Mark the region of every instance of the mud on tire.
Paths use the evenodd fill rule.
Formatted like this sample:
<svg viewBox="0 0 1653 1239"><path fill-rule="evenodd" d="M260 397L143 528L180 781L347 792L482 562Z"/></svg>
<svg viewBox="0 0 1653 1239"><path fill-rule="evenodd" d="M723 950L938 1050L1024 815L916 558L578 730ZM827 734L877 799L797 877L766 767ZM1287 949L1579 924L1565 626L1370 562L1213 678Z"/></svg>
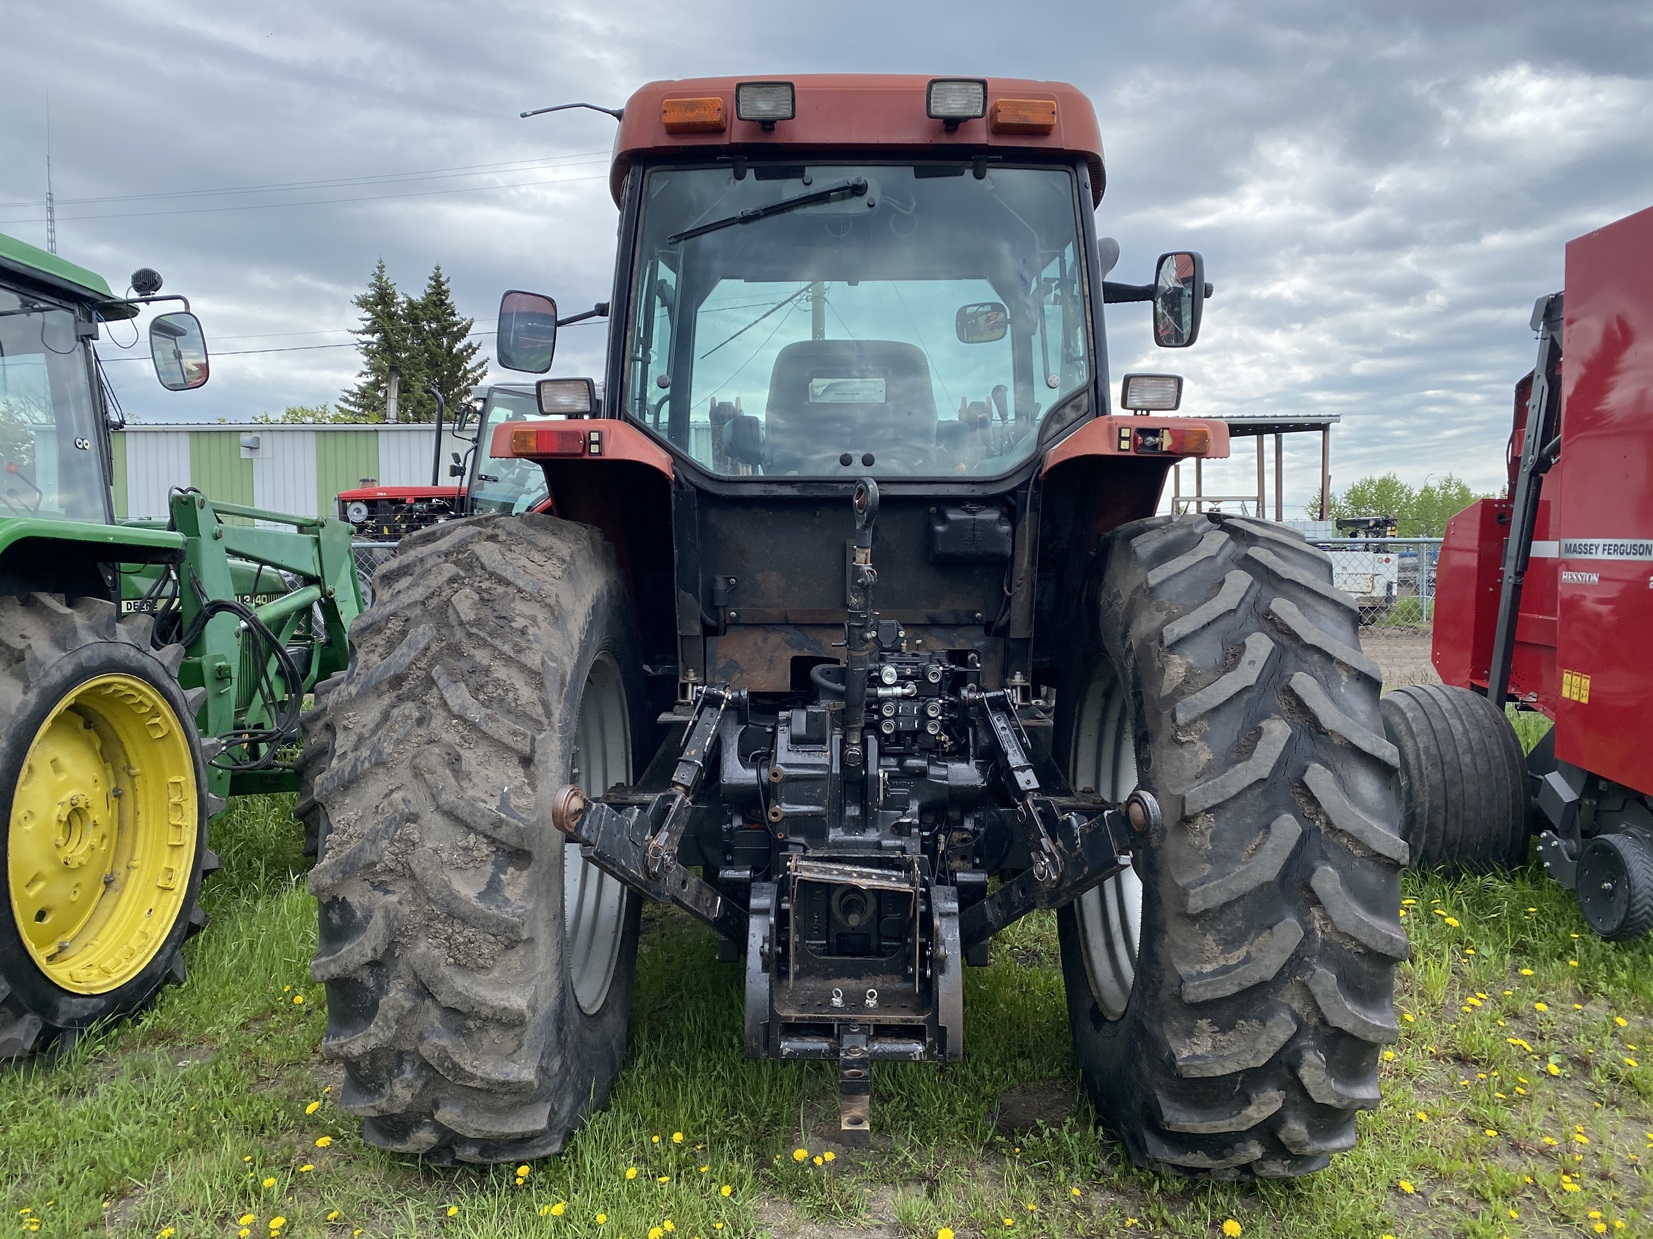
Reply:
<svg viewBox="0 0 1653 1239"><path fill-rule="evenodd" d="M329 1010L323 1052L346 1066L341 1106L363 1118L369 1142L439 1162L514 1160L558 1152L589 1111L603 1101L621 1064L635 965L639 903L622 886L586 865L549 823L550 793L567 780L602 786L629 779L634 729L645 714L626 598L613 553L594 529L530 514L447 523L409 536L376 578L376 601L351 628L352 667L328 684L307 724L306 743L319 758L306 763L298 808L321 848L309 885L320 902L320 940L312 975L326 984Z"/></svg>
<svg viewBox="0 0 1653 1239"><path fill-rule="evenodd" d="M1379 668L1358 650L1358 609L1332 585L1329 561L1288 530L1243 518L1199 515L1134 522L1113 535L1087 597L1093 632L1058 693L1057 746L1075 784L1120 797L1139 781L1161 801L1164 824L1137 852L1134 869L1060 912L1058 929L1076 1054L1094 1105L1136 1161L1214 1177L1287 1176L1315 1172L1355 1142L1355 1112L1378 1104L1378 1049L1398 1036L1392 1008L1393 969L1409 950L1398 917L1398 874L1405 857L1391 784L1397 758L1378 717Z"/></svg>

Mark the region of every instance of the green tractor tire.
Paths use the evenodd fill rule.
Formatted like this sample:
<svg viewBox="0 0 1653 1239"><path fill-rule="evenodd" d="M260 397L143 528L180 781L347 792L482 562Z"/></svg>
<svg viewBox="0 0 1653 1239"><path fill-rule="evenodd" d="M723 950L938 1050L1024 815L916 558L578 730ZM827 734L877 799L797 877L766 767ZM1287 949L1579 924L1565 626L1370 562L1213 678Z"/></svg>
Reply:
<svg viewBox="0 0 1653 1239"><path fill-rule="evenodd" d="M217 862L207 845L206 824L220 803L208 793L203 744L193 722L199 690L187 695L176 681L183 647L152 648L149 616L119 617L112 603L87 597L68 605L53 595L0 598L0 808L7 826L2 844L7 896L0 904L0 1060L19 1059L52 1046L60 1048L95 1022L142 1009L166 979L183 980L182 942L207 920L196 902L201 878Z"/></svg>

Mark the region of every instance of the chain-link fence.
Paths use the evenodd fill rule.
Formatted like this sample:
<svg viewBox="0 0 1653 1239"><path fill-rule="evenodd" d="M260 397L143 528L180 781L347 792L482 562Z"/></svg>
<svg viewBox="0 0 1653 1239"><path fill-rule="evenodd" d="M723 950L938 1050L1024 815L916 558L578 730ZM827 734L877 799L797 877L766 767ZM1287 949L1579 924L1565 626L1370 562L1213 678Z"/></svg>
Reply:
<svg viewBox="0 0 1653 1239"><path fill-rule="evenodd" d="M378 568L388 561L395 554L396 542L352 541L352 549L358 575L362 585L364 603L371 603L373 595L373 578Z"/></svg>
<svg viewBox="0 0 1653 1239"><path fill-rule="evenodd" d="M1430 658L1437 568L1441 542L1438 538L1349 538L1313 542L1331 558L1334 583L1360 605L1362 646L1382 667L1386 690L1412 683L1439 682Z"/></svg>

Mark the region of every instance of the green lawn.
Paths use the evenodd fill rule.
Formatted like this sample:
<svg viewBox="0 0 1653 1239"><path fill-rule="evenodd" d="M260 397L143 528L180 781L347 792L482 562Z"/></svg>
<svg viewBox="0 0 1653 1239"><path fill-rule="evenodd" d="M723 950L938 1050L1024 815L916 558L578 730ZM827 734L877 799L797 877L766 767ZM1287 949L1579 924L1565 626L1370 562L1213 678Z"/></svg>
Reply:
<svg viewBox="0 0 1653 1239"><path fill-rule="evenodd" d="M1647 944L1607 945L1588 933L1569 895L1531 869L1508 879L1407 879L1405 920L1414 948L1397 986L1404 1034L1385 1068L1385 1106L1361 1119L1362 1145L1308 1181L1209 1185L1131 1168L1077 1096L1051 917L1032 918L994 943L993 966L967 974L967 1061L957 1066L881 1065L875 1069L872 1149L834 1147L835 1079L826 1066L747 1062L741 1054L741 970L716 963L712 937L672 913L648 915L627 1065L608 1104L561 1157L516 1169L440 1171L368 1148L332 1102L341 1077L318 1053L325 995L308 977L315 908L302 883L298 835L281 799L241 801L215 831L226 864L205 895L215 923L188 948L190 975L141 1020L83 1040L63 1061L0 1075L0 1239L14 1235L283 1236L423 1235L624 1237L843 1234L1013 1234L1218 1236L1231 1218L1247 1237L1510 1236L1653 1234L1653 1189L1642 1159L1653 1158L1653 969Z"/></svg>

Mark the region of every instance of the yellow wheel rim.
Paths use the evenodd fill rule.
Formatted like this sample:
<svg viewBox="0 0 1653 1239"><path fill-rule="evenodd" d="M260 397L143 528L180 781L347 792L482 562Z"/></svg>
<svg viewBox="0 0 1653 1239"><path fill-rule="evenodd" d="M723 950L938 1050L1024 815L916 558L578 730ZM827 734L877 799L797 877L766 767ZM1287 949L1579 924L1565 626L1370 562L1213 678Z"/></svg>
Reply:
<svg viewBox="0 0 1653 1239"><path fill-rule="evenodd" d="M6 863L11 906L23 943L35 963L56 986L80 994L106 994L134 978L152 961L178 921L194 870L199 823L199 799L191 736L163 695L145 680L113 673L82 682L62 699L34 736L12 799Z"/></svg>

